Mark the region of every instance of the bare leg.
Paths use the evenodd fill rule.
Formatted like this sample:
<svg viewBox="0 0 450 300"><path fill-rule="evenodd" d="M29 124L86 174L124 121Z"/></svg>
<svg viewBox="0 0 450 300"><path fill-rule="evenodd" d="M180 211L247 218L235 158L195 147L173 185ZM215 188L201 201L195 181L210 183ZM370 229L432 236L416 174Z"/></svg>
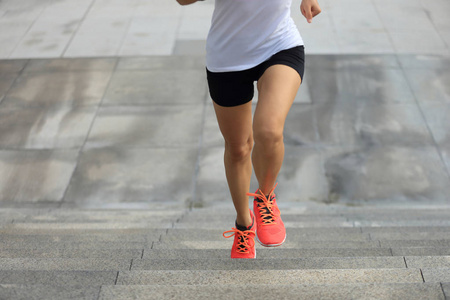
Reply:
<svg viewBox="0 0 450 300"><path fill-rule="evenodd" d="M284 150L283 133L285 121L301 82L299 74L293 69L284 65L274 65L267 69L258 82L259 99L255 113L253 125L253 131L255 143L252 156L253 167L259 184L259 188L266 196L274 186L284 158Z"/></svg>
<svg viewBox="0 0 450 300"><path fill-rule="evenodd" d="M225 149L224 160L227 180L232 199L237 213L236 221L240 225L245 226L249 226L252 222L249 211L249 202L246 194L249 190L252 171L251 157L251 153L253 145L252 124L252 106L250 101L249 103L234 107L223 107L214 103L215 110L220 129L225 140Z"/></svg>

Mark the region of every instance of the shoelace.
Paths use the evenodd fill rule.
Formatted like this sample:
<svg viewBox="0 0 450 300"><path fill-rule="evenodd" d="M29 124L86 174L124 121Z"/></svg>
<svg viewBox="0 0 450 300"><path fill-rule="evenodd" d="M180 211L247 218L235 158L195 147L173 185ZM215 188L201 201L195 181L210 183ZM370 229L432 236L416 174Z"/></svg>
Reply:
<svg viewBox="0 0 450 300"><path fill-rule="evenodd" d="M223 237L228 238L232 237L236 235L237 235L238 239L237 247L236 251L242 253L249 253L250 249L250 248L254 246L254 238L255 232L251 230L242 231L237 229L238 228L232 228L232 230L223 232ZM251 240L253 243L252 245L250 242ZM225 234L231 234L226 236Z"/></svg>
<svg viewBox="0 0 450 300"><path fill-rule="evenodd" d="M263 225L265 225L276 224L274 216L275 217L276 217L280 216L279 212L277 213L272 209L274 205L273 198L274 200L274 196L273 192L278 184L278 182L272 189L269 194L269 199L267 199L267 198L262 191L258 189L257 193L247 193L248 196L252 196L257 198L261 200L262 202L257 201L261 216L261 220L263 221Z"/></svg>

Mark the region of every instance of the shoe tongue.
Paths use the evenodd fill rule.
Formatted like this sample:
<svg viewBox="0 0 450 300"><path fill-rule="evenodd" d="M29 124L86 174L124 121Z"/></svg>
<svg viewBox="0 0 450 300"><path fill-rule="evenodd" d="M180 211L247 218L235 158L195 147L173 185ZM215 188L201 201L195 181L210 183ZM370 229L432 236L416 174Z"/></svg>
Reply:
<svg viewBox="0 0 450 300"><path fill-rule="evenodd" d="M270 222L274 220L273 219L272 214L271 214L269 209L264 205L262 205L265 214L267 214L269 215L263 218L263 219ZM263 200L259 198L255 198L255 200L256 202L264 204L264 202ZM273 196L270 198L267 196L266 195L266 199L270 199L268 203L272 203Z"/></svg>

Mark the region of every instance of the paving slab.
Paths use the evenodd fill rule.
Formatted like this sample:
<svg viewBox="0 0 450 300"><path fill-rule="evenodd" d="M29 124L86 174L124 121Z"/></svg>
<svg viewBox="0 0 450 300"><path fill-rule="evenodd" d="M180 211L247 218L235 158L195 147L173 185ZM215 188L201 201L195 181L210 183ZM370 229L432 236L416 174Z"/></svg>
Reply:
<svg viewBox="0 0 450 300"><path fill-rule="evenodd" d="M24 247L32 249L36 249L47 250L53 248L65 248L77 250L82 249L141 249L145 247L151 247L153 241L141 242L127 242L125 243L121 241L105 242L100 241L98 242L94 241L90 242L84 241L86 242L38 242L29 242L7 244L0 244L0 249L23 249Z"/></svg>
<svg viewBox="0 0 450 300"><path fill-rule="evenodd" d="M107 230L118 229L116 230L125 229L143 229L147 228L152 229L159 229L172 228L172 222L159 223L147 222L139 222L104 223L91 222L77 223L61 223L57 222L53 223L22 223L13 223L4 225L2 229L15 230L13 229L22 230L32 229L39 230L48 230L57 229L62 231L65 230Z"/></svg>
<svg viewBox="0 0 450 300"><path fill-rule="evenodd" d="M375 233L370 233L370 238L373 240L398 240L402 239L413 240L450 240L450 230L445 232L424 231L418 232L391 232L381 233L383 232Z"/></svg>
<svg viewBox="0 0 450 300"><path fill-rule="evenodd" d="M112 235L128 235L135 236L133 235L152 236L156 236L167 232L167 228L154 228L151 226L159 227L159 225L147 223L147 226L143 226L138 225L138 228L134 228L130 226L129 228L65 228L59 229L55 227L47 226L50 228L39 228L39 226L26 228L16 228L9 226L12 224L6 224L0 229L0 233L5 235L12 234L19 236L22 235L56 235L54 236L63 235ZM167 223L168 226L171 227L171 223Z"/></svg>
<svg viewBox="0 0 450 300"><path fill-rule="evenodd" d="M112 74L112 71L103 71L57 72L48 71L44 72L32 72L22 73L17 79L4 98L1 105L13 107L33 107L50 106L57 107L81 105L95 105L99 104Z"/></svg>
<svg viewBox="0 0 450 300"><path fill-rule="evenodd" d="M150 70L117 70L114 74L108 87L103 102L104 105L132 105L171 104L198 104L203 103L206 99L207 92L206 81L206 70Z"/></svg>
<svg viewBox="0 0 450 300"><path fill-rule="evenodd" d="M31 300L44 299L51 300L66 299L95 300L99 298L100 286L60 286L39 285L25 284L0 284L0 299L27 299Z"/></svg>
<svg viewBox="0 0 450 300"><path fill-rule="evenodd" d="M151 240L159 240L161 233L157 233L145 235L141 235L131 234L131 235L104 233L106 234L94 234L72 235L26 235L2 234L2 241L6 243L15 244L25 243L30 242L40 242L44 243L49 242L57 242L66 243L77 242L79 243L86 242L145 242Z"/></svg>
<svg viewBox="0 0 450 300"><path fill-rule="evenodd" d="M0 258L0 270L16 270L20 271L25 270L48 271L67 271L82 270L86 271L129 270L131 266L131 259L103 258L88 259L76 258Z"/></svg>
<svg viewBox="0 0 450 300"><path fill-rule="evenodd" d="M9 249L9 248L4 249L0 248L0 258L52 258L63 257L64 249L63 247L55 248L45 247L47 248L25 248L27 249L19 248L13 248Z"/></svg>
<svg viewBox="0 0 450 300"><path fill-rule="evenodd" d="M450 268L422 268L421 270L423 275L424 281L427 282L450 282Z"/></svg>
<svg viewBox="0 0 450 300"><path fill-rule="evenodd" d="M450 256L405 256L405 261L407 266L411 268L450 268Z"/></svg>
<svg viewBox="0 0 450 300"><path fill-rule="evenodd" d="M82 287L105 285L114 285L117 275L117 271L44 271L22 270L0 270L0 284L11 284L34 285L38 284L54 286L84 286Z"/></svg>
<svg viewBox="0 0 450 300"><path fill-rule="evenodd" d="M130 260L134 258L139 260L142 256L143 252L143 248L129 249L103 249L99 248L89 249L85 249L63 248L64 247L56 248L53 247L49 248L29 248L25 249L21 248L15 249L0 249L0 258L32 258L36 259L43 258L75 258L90 259L97 258L102 259L106 257L109 257L117 259L126 259ZM62 245L65 247L68 245Z"/></svg>
<svg viewBox="0 0 450 300"><path fill-rule="evenodd" d="M446 226L409 226L405 227L397 226L393 226L389 227L362 227L360 228L362 232L373 234L381 234L385 233L387 234L392 233L396 234L399 233L404 233L412 236L416 233L428 233L432 232L437 233L445 233L449 231L450 227Z"/></svg>
<svg viewBox="0 0 450 300"><path fill-rule="evenodd" d="M444 70L450 68L450 55L424 55L412 54L408 55L404 54L405 55L397 55L397 58L401 66L405 69L440 69Z"/></svg>
<svg viewBox="0 0 450 300"><path fill-rule="evenodd" d="M344 269L387 268L406 268L403 257L344 257L340 258L336 257L311 257L307 258L299 258L295 259L289 258L275 259L235 260L215 258L204 259L133 259L131 270L283 270L316 269Z"/></svg>
<svg viewBox="0 0 450 300"><path fill-rule="evenodd" d="M14 75L10 74L2 75L0 73L0 104L1 102L12 85L16 79L18 75Z"/></svg>
<svg viewBox="0 0 450 300"><path fill-rule="evenodd" d="M30 60L24 59L21 59L17 60L0 60L0 77L7 75L11 75L18 74L23 70L29 61Z"/></svg>
<svg viewBox="0 0 450 300"><path fill-rule="evenodd" d="M80 148L84 143L92 122L95 116L97 108L91 105L91 106L62 107L57 109L53 108L5 107L0 109L0 148L19 149L63 149Z"/></svg>
<svg viewBox="0 0 450 300"><path fill-rule="evenodd" d="M392 255L395 256L446 256L450 255L450 248L446 247L393 247L391 248L392 252Z"/></svg>
<svg viewBox="0 0 450 300"><path fill-rule="evenodd" d="M101 107L98 112L95 121L92 126L86 146L91 148L106 147L150 148L158 147L191 148L198 145L201 132L203 106L201 105L174 105L170 106L164 105L146 107L136 106L125 106ZM122 124L117 127L116 124Z"/></svg>
<svg viewBox="0 0 450 300"><path fill-rule="evenodd" d="M450 245L450 240L448 239L442 239L440 240L380 240L380 243L381 247L434 247L449 247Z"/></svg>
<svg viewBox="0 0 450 300"><path fill-rule="evenodd" d="M446 283L441 283L441 286L444 293L445 297L446 300L449 298L450 298L450 282L444 282Z"/></svg>
<svg viewBox="0 0 450 300"><path fill-rule="evenodd" d="M150 203L146 209L152 206L158 207L159 203L165 208L169 201L178 202L178 209L185 208L185 203L192 199L192 177L195 173L195 165L198 151L194 148L190 149L133 149L111 148L85 150L81 153L78 164L64 199L64 203L74 203L80 207L84 205L89 207L97 204L101 206L106 203ZM161 174L168 174L162 177Z"/></svg>
<svg viewBox="0 0 450 300"><path fill-rule="evenodd" d="M37 72L52 71L56 72L69 71L73 72L80 71L113 71L118 63L118 58L105 58L100 57L96 58L65 58L43 59L33 59L28 61L28 63L22 72Z"/></svg>
<svg viewBox="0 0 450 300"><path fill-rule="evenodd" d="M78 150L54 150L49 150L0 150L0 200L2 203L47 202L60 202L68 185L77 161Z"/></svg>
<svg viewBox="0 0 450 300"><path fill-rule="evenodd" d="M98 258L102 259L106 257L121 259L138 259L142 258L143 252L143 248L129 248L123 247L125 248L95 248L91 249L81 248L77 249L71 248L65 248L62 257L67 258L80 258L89 259Z"/></svg>
<svg viewBox="0 0 450 300"><path fill-rule="evenodd" d="M299 249L295 248L289 249L284 248L276 249L270 249L258 247L257 252L257 258L266 259L286 259L293 258L316 257L341 257L392 256L391 250L388 248L309 248ZM144 249L143 258L148 259L230 259L230 247L227 249L154 249Z"/></svg>
<svg viewBox="0 0 450 300"><path fill-rule="evenodd" d="M155 56L135 57L119 57L118 59L117 70L199 70L203 70L205 66L204 56L200 55L185 55L167 56L163 56L153 55Z"/></svg>
<svg viewBox="0 0 450 300"><path fill-rule="evenodd" d="M201 270L189 271L185 270L169 271L120 271L117 282L118 285L172 285L176 284L199 285L230 284L266 284L270 281L270 284L318 284L361 283L415 283L423 282L421 274L419 269L328 269L320 270L309 269L305 270L272 270L256 271L245 270L227 271L209 271Z"/></svg>
<svg viewBox="0 0 450 300"><path fill-rule="evenodd" d="M397 283L393 284L373 283L359 284L325 284L321 285L317 284L273 285L257 285L253 284L243 285L242 284L230 285L219 284L212 286L179 285L173 286L131 285L102 286L99 299L138 299L142 298L161 299L209 299L213 294L215 299L259 299L263 298L286 299L376 299L384 300L399 299L415 299L419 300L426 299L444 299L444 295L438 283ZM252 289L251 297L247 294L243 295L242 291L247 289Z"/></svg>

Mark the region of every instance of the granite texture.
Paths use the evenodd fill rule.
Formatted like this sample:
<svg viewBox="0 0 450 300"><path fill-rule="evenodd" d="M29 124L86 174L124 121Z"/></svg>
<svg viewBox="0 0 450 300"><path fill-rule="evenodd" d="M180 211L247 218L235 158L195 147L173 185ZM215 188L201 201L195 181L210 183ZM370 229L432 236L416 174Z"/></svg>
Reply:
<svg viewBox="0 0 450 300"><path fill-rule="evenodd" d="M439 284L433 283L405 283L387 284L377 283L355 284L345 284L335 285L331 284L321 285L305 284L304 283L292 285L230 285L198 286L183 285L171 286L152 286L148 285L142 286L135 285L125 286L102 286L99 299L132 299L141 298L164 299L183 299L190 298L205 299L210 298L213 294L215 299L249 299L249 295L243 295L242 289L251 289L253 299L258 299L266 297L280 299L374 299L386 300L395 299L435 299L444 300L444 295Z"/></svg>
<svg viewBox="0 0 450 300"><path fill-rule="evenodd" d="M174 271L123 271L119 272L117 285L165 285L182 284L191 285L236 284L270 284L274 285L281 284L337 284L360 283L416 283L423 282L421 274L419 269L326 269L322 270L308 269L306 270L267 270L263 273L256 270L210 271L201 270L191 271L182 270ZM430 282L436 282L434 279Z"/></svg>

